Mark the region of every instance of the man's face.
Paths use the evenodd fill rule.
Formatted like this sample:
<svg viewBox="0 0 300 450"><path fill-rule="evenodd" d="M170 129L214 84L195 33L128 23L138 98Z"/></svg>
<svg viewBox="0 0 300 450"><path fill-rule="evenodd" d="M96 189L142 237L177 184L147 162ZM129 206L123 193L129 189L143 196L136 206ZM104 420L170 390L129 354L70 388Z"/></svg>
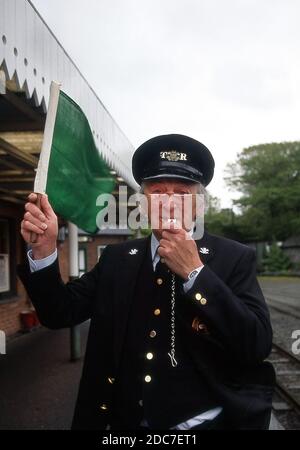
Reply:
<svg viewBox="0 0 300 450"><path fill-rule="evenodd" d="M162 230L170 228L170 223L173 222L173 226L184 229L188 231L193 227L192 223L196 217L196 195L198 192L198 187L196 183L174 179L160 179L156 181L147 181L144 185L144 194L146 195L148 203L148 217L151 218L151 227L160 237Z"/></svg>

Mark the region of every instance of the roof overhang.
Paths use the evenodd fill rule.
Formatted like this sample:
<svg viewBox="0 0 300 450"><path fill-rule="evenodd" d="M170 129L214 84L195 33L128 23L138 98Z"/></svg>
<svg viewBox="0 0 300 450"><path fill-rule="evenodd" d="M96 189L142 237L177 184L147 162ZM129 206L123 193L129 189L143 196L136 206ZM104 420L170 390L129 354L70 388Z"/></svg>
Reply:
<svg viewBox="0 0 300 450"><path fill-rule="evenodd" d="M60 82L64 91L78 103L88 118L98 150L107 164L120 180L124 180L126 184L134 190L138 188L131 171L131 161L134 148L100 100L87 81L73 62L29 0L20 0L16 2L9 0L2 0L0 4L0 67L2 71L2 79L5 78L5 92L0 92L0 153L5 156L5 162L6 176L17 181L18 176L23 178L27 175L33 179L41 144L46 111L48 103L50 84L52 80ZM0 195L5 182L13 182L0 178ZM22 182L19 186L20 199L22 199ZM1 115L1 109L6 113Z"/></svg>

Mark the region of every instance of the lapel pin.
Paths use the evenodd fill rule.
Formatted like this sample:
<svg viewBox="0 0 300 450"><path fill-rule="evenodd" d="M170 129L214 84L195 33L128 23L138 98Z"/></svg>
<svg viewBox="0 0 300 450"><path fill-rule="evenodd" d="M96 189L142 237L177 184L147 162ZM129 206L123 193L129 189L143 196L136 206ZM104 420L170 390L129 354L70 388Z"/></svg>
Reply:
<svg viewBox="0 0 300 450"><path fill-rule="evenodd" d="M134 248L129 251L129 255L137 255L135 254L139 251L135 248Z"/></svg>
<svg viewBox="0 0 300 450"><path fill-rule="evenodd" d="M199 251L200 253L205 254L209 254L209 249L205 247L201 247Z"/></svg>

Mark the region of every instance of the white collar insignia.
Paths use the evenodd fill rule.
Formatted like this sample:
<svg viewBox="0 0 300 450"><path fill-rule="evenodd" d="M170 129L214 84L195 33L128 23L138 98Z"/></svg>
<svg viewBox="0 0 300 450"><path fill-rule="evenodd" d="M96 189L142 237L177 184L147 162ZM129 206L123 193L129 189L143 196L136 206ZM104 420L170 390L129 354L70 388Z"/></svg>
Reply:
<svg viewBox="0 0 300 450"><path fill-rule="evenodd" d="M209 254L209 249L205 247L201 247L199 250L200 253L205 254Z"/></svg>

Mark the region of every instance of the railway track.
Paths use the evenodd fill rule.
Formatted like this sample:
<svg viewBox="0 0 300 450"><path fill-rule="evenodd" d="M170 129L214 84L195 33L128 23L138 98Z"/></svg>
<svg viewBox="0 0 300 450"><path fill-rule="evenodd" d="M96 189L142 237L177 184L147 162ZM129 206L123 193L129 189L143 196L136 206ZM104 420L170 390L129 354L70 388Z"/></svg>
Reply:
<svg viewBox="0 0 300 450"><path fill-rule="evenodd" d="M276 373L276 391L280 398L288 405L289 409L294 411L300 418L300 361L296 356L279 345L273 342L273 348L269 360L274 366Z"/></svg>
<svg viewBox="0 0 300 450"><path fill-rule="evenodd" d="M300 308L298 308L294 306L288 305L282 302L278 301L273 298L269 298L267 295L266 298L269 308L271 308L277 311L286 315L300 319Z"/></svg>
<svg viewBox="0 0 300 450"><path fill-rule="evenodd" d="M273 330L273 345L271 354L268 359L274 366L276 373L276 387L273 399L273 415L286 430L300 430L300 360L299 355L292 354L292 345L294 341L292 337L293 330L300 330L300 317L299 280L296 278L292 280L282 280L279 282L272 280L261 280L261 286L270 311Z"/></svg>

